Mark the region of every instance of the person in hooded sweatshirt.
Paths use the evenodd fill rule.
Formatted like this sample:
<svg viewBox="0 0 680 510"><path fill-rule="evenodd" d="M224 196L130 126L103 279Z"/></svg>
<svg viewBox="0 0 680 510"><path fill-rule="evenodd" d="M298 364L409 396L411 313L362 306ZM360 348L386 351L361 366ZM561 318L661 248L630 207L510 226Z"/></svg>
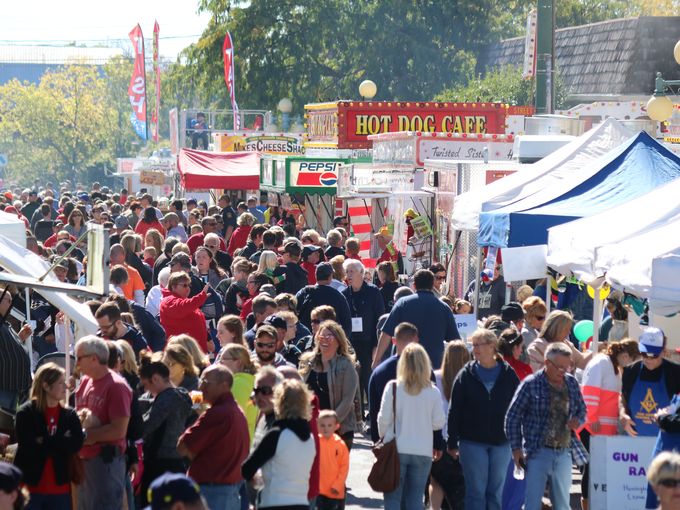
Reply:
<svg viewBox="0 0 680 510"><path fill-rule="evenodd" d="M192 411L192 399L184 388L175 387L170 380L169 368L163 362L152 362L144 360L139 373L142 385L155 398L149 410L144 415L143 437L144 467L141 491L142 499L146 498L148 488L157 477L166 472L181 473L186 472L186 466L182 457L177 451L176 445L179 437L185 430L187 421Z"/></svg>
<svg viewBox="0 0 680 510"><path fill-rule="evenodd" d="M316 453L315 441L311 433L309 422L311 415L311 403L312 394L305 384L298 380L285 380L274 388L274 407L276 419L272 427L242 465L242 476L248 481L252 480L258 470L261 469L264 486L259 495L258 510L285 508L289 510L309 510L308 493L310 473Z"/></svg>

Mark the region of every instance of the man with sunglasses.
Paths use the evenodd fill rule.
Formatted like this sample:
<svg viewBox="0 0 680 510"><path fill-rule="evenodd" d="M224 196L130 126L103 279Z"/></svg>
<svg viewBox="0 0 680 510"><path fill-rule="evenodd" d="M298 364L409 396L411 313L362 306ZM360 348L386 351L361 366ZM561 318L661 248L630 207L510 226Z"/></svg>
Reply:
<svg viewBox="0 0 680 510"><path fill-rule="evenodd" d="M276 368L282 366L289 366L293 367L292 363L287 362L283 355L277 351L277 333L275 328L268 324L264 324L257 329L255 334L254 351L251 359L260 366L272 366Z"/></svg>
<svg viewBox="0 0 680 510"><path fill-rule="evenodd" d="M202 232L197 233L191 236L186 243L190 250L191 255L193 256L197 248L203 245L205 235L212 233L217 233L219 229L216 219L212 216L207 215L201 221ZM227 251L227 247L223 239L219 237L220 243L220 250Z"/></svg>
<svg viewBox="0 0 680 510"><path fill-rule="evenodd" d="M666 338L664 334L659 328L649 327L644 330L639 339L639 346L643 359L624 368L622 379L622 388L619 406L619 415L625 431L632 436L654 436L658 434L659 428L655 418L655 414L669 405L672 396L680 392L680 365L667 360L663 356L663 352L666 346Z"/></svg>
<svg viewBox="0 0 680 510"><path fill-rule="evenodd" d="M526 491L525 510L540 510L547 480L551 485L551 501L555 510L570 510L572 458L578 466L587 463L587 453L575 433L585 422L586 408L578 382L569 372L571 365L571 349L561 341L548 345L545 354L546 363L544 368L526 378L517 389L505 417L505 433L511 445L513 459L517 468L525 469Z"/></svg>
<svg viewBox="0 0 680 510"><path fill-rule="evenodd" d="M260 411L253 438L252 449L255 449L262 439L273 425L275 420L273 397L274 388L284 380L284 376L277 370L270 366L264 366L258 370L255 376L254 386L251 398Z"/></svg>

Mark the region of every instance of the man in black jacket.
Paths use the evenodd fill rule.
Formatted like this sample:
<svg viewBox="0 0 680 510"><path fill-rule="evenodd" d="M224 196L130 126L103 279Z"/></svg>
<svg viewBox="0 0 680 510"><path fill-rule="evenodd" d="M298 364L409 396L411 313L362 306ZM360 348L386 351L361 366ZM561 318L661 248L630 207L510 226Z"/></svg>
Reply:
<svg viewBox="0 0 680 510"><path fill-rule="evenodd" d="M131 345L137 357L140 351L149 347L143 335L133 326L122 321L120 310L115 302L108 302L101 305L95 314L95 318L98 322L100 329L97 335L108 340L113 340L124 339Z"/></svg>
<svg viewBox="0 0 680 510"><path fill-rule="evenodd" d="M329 305L336 311L337 321L340 324L348 338L351 338L352 328L352 319L348 303L344 296L338 291L330 286L333 276L333 268L329 263L323 262L317 266L316 271L317 284L306 286L297 293L296 298L298 302L298 313L299 321L311 330L311 311L318 306L325 305Z"/></svg>
<svg viewBox="0 0 680 510"><path fill-rule="evenodd" d="M173 237L168 237L164 242L163 249L163 253L159 255L154 264L153 270L152 283L153 286L158 285L158 276L161 270L165 267L169 265L172 255L172 250L176 244L180 242L177 238Z"/></svg>
<svg viewBox="0 0 680 510"><path fill-rule="evenodd" d="M249 235L249 239L246 245L238 254L248 259L254 254L258 251L262 242L263 235L266 230L266 226L262 225L255 225L251 230Z"/></svg>
<svg viewBox="0 0 680 510"><path fill-rule="evenodd" d="M308 284L308 276L306 271L299 266L299 262L302 250L301 244L295 240L289 240L284 243L282 257L283 265L274 270L274 277L279 282L276 286L277 294L286 293L295 295Z"/></svg>

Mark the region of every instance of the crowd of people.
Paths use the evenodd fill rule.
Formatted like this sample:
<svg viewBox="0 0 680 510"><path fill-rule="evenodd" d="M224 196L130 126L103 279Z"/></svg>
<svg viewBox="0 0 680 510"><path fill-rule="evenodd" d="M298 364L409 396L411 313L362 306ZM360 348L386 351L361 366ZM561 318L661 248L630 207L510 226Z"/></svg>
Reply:
<svg viewBox="0 0 680 510"><path fill-rule="evenodd" d="M190 199L160 199L99 186L74 192L49 186L4 194L0 208L27 223L27 249L51 262L58 281L83 285L89 259L84 234L91 223L110 229L110 293L87 303L100 331L79 339L73 348L74 371L67 374L59 363L61 312L35 291L32 297L35 328L14 324L9 311L19 306L23 295L10 285L0 289L0 408L16 417L14 465L0 464L0 508L44 509L199 508L225 509L344 509L350 460L356 434L396 444L400 475L396 488L383 494L385 509L423 509L425 494L431 509L541 509L546 490L555 510L568 510L572 465L583 468L582 506L588 508L588 448L592 434L658 435L657 454L680 445L680 415L675 395L680 392L680 366L664 358L666 339L661 329L647 328L639 341L625 338L625 308L611 299L608 341L600 354L587 351L570 337L574 321L569 311L548 311L539 288L518 288L516 301L506 303L496 288L503 275L500 263L491 281L480 285L477 303L453 297L442 263L415 271L410 286L396 283L402 264L386 227L375 234L382 252L373 272L363 262L347 216L336 217L328 233L303 228L299 219L251 197L232 208L230 195L221 195L215 207ZM650 471L649 505L667 505L680 481L680 461L671 455L660 455ZM471 313L476 306L482 311L480 327L463 342L454 315ZM25 349L31 336L34 353Z"/></svg>

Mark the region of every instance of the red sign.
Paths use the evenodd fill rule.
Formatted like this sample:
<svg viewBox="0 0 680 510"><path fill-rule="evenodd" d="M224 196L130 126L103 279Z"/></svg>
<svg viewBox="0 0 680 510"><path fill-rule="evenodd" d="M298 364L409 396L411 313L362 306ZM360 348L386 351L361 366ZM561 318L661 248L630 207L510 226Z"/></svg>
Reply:
<svg viewBox="0 0 680 510"><path fill-rule="evenodd" d="M341 101L334 103L305 105L309 139L310 145L329 145L340 148L369 148L371 144L367 137L375 134L401 131L454 133L461 134L504 134L506 116L524 114L523 108L530 111L531 107L512 107L498 103L401 102L378 102Z"/></svg>
<svg viewBox="0 0 680 510"><path fill-rule="evenodd" d="M155 80L156 95L154 108L152 116L153 130L153 141L158 142L159 138L159 127L158 127L160 108L160 96L161 92L160 87L159 47L159 26L156 20L154 24L153 49L153 65Z"/></svg>
<svg viewBox="0 0 680 510"><path fill-rule="evenodd" d="M147 118L146 95L145 61L144 52L144 40L141 28L139 24L128 34L133 45L133 49L135 57L133 71L128 89L129 98L133 112L131 119L133 127L138 136L146 141L147 137Z"/></svg>

